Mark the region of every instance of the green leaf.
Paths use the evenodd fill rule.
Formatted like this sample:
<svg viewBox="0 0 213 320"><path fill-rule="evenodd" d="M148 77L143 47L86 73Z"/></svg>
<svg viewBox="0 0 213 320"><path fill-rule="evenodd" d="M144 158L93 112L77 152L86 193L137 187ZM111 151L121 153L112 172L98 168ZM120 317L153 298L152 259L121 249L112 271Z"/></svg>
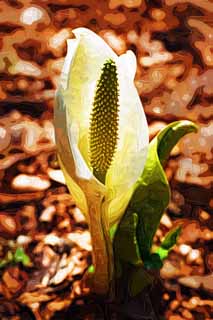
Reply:
<svg viewBox="0 0 213 320"><path fill-rule="evenodd" d="M24 249L20 247L21 248L17 248L15 253L14 256L14 262L17 262L15 263L21 262L24 266L28 266L30 263L30 259L25 253Z"/></svg>
<svg viewBox="0 0 213 320"><path fill-rule="evenodd" d="M92 264L88 267L88 271L87 269L88 273L93 274L94 274L95 270L94 265Z"/></svg>
<svg viewBox="0 0 213 320"><path fill-rule="evenodd" d="M6 255L6 259L8 262L8 263L13 261L13 253L9 250Z"/></svg>
<svg viewBox="0 0 213 320"><path fill-rule="evenodd" d="M160 260L162 261L167 258L170 250L162 248L163 247L159 247L156 251L157 256L158 255Z"/></svg>
<svg viewBox="0 0 213 320"><path fill-rule="evenodd" d="M160 257L157 253L154 253L150 255L144 262L144 267L148 270L157 270L161 269L161 268L163 265L162 261Z"/></svg>
<svg viewBox="0 0 213 320"><path fill-rule="evenodd" d="M181 231L181 227L179 226L169 232L168 233L163 241L161 245L155 252L155 253L159 255L159 256L162 261L167 257L169 252L176 243Z"/></svg>
<svg viewBox="0 0 213 320"><path fill-rule="evenodd" d="M0 269L5 267L8 263L8 261L4 259L0 261Z"/></svg>
<svg viewBox="0 0 213 320"><path fill-rule="evenodd" d="M141 292L144 288L152 284L153 280L153 277L149 274L148 274L146 270L145 270L141 267L136 267L132 266L129 277L128 289L130 296L135 296Z"/></svg>
<svg viewBox="0 0 213 320"><path fill-rule="evenodd" d="M118 227L118 223L115 223L110 229L109 231L110 235L110 239L113 241L114 238Z"/></svg>
<svg viewBox="0 0 213 320"><path fill-rule="evenodd" d="M121 222L117 228L117 229L114 240L114 248L115 256L120 259L120 260L131 264L136 265L138 264L140 260L140 256L137 244L136 234L136 230L138 221L138 217L136 213L134 213L127 211L122 219L122 224Z"/></svg>
<svg viewBox="0 0 213 320"><path fill-rule="evenodd" d="M6 254L6 255L0 262L0 268L3 268L8 264L13 261L13 253L9 250Z"/></svg>
<svg viewBox="0 0 213 320"><path fill-rule="evenodd" d="M187 120L183 120L181 121L177 121L172 123L168 125L164 129L160 131L156 138L158 142L157 151L160 163L164 167L172 149L184 135L195 132L198 130L198 126L192 122Z"/></svg>
<svg viewBox="0 0 213 320"><path fill-rule="evenodd" d="M179 226L173 229L169 232L167 234L161 245L161 247L168 250L172 248L176 243L179 236L181 232L181 226Z"/></svg>
<svg viewBox="0 0 213 320"><path fill-rule="evenodd" d="M153 238L159 225L163 213L169 202L170 196L170 190L168 182L162 166L165 165L166 160L167 160L172 149L180 138L186 134L191 132L195 132L197 128L193 122L183 120L172 123L165 128L151 141L146 162L145 167L141 176L136 183L136 188L129 204L128 209L131 212L137 212L138 216L138 222L136 230L137 239L141 257L143 261L149 259L152 245Z"/></svg>
<svg viewBox="0 0 213 320"><path fill-rule="evenodd" d="M135 190L128 206L118 226L113 240L116 271L116 276L128 281L129 292L132 297L140 292L151 280L144 271L142 267L142 259L146 269L160 269L162 265L163 250L166 255L168 250L162 247L160 256L159 253L151 253L152 243L154 235L157 229L162 215L169 202L170 196L170 190L168 182L162 166L163 166L168 158L170 152L179 139L187 133L196 131L196 127L192 122L186 121L178 121L169 125L159 133L157 137L150 143L148 155L145 167L141 176L137 181ZM178 231L177 231L167 239L164 244L165 247L172 243L176 240ZM130 272L126 275L123 266L130 263L129 268Z"/></svg>

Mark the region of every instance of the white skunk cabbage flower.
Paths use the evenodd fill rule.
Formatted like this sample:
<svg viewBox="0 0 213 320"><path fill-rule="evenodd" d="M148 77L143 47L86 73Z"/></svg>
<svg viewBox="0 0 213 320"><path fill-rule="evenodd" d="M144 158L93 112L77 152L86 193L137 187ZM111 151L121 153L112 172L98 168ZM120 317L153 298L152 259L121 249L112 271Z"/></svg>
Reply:
<svg viewBox="0 0 213 320"><path fill-rule="evenodd" d="M136 70L136 58L131 50L118 57L104 40L93 32L85 28L78 28L72 31L76 38L67 41L67 53L62 71L60 85L57 91L54 116L57 149L59 162L64 174L67 185L76 203L86 217L90 229L93 248L93 263L95 268L96 282L96 291L102 293L106 291L111 275L112 269L109 262L112 253L109 247L109 228L120 220L127 206L133 192L135 184L142 172L145 164L148 148L148 126L140 99L134 84L134 78Z"/></svg>

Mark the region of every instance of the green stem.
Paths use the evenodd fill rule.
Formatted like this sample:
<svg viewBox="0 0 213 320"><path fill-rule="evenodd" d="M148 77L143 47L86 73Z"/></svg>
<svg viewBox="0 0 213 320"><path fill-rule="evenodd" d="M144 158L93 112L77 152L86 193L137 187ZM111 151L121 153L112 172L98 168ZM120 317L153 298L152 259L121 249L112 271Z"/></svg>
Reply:
<svg viewBox="0 0 213 320"><path fill-rule="evenodd" d="M96 203L95 200L91 205L89 211L91 224L90 222L90 230L93 250L92 251L93 264L95 269L92 284L92 290L97 294L103 295L107 295L109 292L112 279L113 266L112 262L113 262L112 246L108 231L106 226L103 222L103 220L101 216L100 203Z"/></svg>
<svg viewBox="0 0 213 320"><path fill-rule="evenodd" d="M102 223L103 231L106 247L108 259L108 270L109 280L108 278L109 284L109 290L108 295L109 293L109 297L112 301L114 298L114 263L113 246L112 241L110 237L109 228L106 222L107 220L107 218L103 216L102 217Z"/></svg>

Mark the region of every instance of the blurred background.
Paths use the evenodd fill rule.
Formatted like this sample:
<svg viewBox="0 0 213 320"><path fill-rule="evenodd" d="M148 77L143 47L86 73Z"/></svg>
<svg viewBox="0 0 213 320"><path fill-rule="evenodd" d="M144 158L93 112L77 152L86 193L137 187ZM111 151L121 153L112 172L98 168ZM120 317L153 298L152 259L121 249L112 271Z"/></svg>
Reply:
<svg viewBox="0 0 213 320"><path fill-rule="evenodd" d="M154 242L159 243L170 229L179 223L184 227L177 244L165 261L161 274L164 291L161 300L161 309L165 319L174 320L186 319L207 320L213 319L212 309L213 283L213 194L212 190L213 110L212 100L213 86L213 2L209 0L83 0L0 0L0 319L5 320L35 320L65 319L64 312L75 301L79 305L84 303L80 282L83 274L91 260L91 249L90 236L83 216L69 194L56 159L54 132L52 123L54 96L66 52L66 39L73 37L72 29L83 25L99 34L120 55L130 48L137 55L137 72L135 80L149 123L150 139L169 122L180 119L190 119L199 125L199 133L188 135L173 149L166 168L166 173L172 189L171 201L163 217Z"/></svg>

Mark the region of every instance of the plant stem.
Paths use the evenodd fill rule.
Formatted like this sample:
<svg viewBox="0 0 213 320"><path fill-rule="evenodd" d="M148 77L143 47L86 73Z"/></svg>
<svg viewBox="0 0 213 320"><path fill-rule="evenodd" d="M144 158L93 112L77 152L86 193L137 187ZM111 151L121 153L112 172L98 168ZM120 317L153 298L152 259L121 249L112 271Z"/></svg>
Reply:
<svg viewBox="0 0 213 320"><path fill-rule="evenodd" d="M112 255L111 242L105 225L102 221L100 206L101 205L98 201L94 201L90 206L89 212L90 216L90 225L89 227L91 235L92 245L93 248L92 253L93 263L95 271L92 284L92 290L97 294L103 295L107 295L109 291L111 279L112 279L112 269L110 261L108 261L112 259Z"/></svg>

